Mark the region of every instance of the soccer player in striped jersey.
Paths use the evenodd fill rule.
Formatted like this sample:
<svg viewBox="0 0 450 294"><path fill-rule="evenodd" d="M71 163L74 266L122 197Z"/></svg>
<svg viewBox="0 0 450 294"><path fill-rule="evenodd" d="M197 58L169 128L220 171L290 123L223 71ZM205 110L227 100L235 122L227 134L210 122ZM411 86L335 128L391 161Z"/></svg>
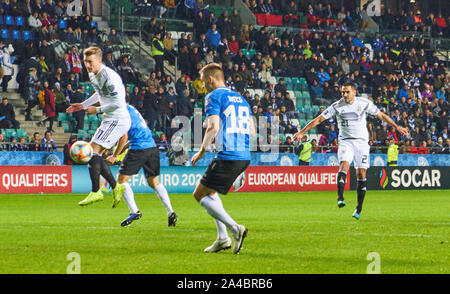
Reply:
<svg viewBox="0 0 450 294"><path fill-rule="evenodd" d="M367 114L372 115L392 126L404 136L408 136L408 130L397 125L391 118L376 107L373 102L365 98L357 96L356 84L349 82L343 85L341 89L342 98L334 103L326 109L323 113L307 124L304 128L294 135L294 140L299 140L310 130L324 121L336 115L339 128L338 160L340 164L337 189L338 193L338 207L344 207L346 204L343 197L347 174L353 160L356 171L357 181L357 206L352 216L356 219L360 218L363 203L366 191L366 172L370 165L370 147L368 143L368 133L366 120Z"/></svg>
<svg viewBox="0 0 450 294"><path fill-rule="evenodd" d="M225 210L218 193L227 194L234 181L248 166L251 158L250 154L249 139L250 135L255 133L250 107L246 100L239 94L226 87L222 67L214 62L203 67L200 72L201 78L209 94L205 98L205 110L207 118L207 129L200 150L190 159L194 167L197 161L203 156L214 138L217 146L220 151L208 167L205 173L197 185L193 194L195 198L215 220L218 236L215 242L203 251L208 252L217 252L231 247L231 240L228 235L227 227L232 234L234 240L233 253L238 255L248 231L245 226L239 224L232 219Z"/></svg>
<svg viewBox="0 0 450 294"><path fill-rule="evenodd" d="M94 155L88 164L90 176L92 184L92 190L86 198L78 203L81 207L97 201L103 200L103 195L99 183L100 174L106 179L113 190L113 207L115 207L120 200L124 192L125 188L122 184L117 184L105 160L101 155L105 149L111 149L129 129L131 124L130 116L126 106L125 93L125 89L121 77L113 70L102 64L102 52L100 48L96 47L90 47L83 50L84 60L84 64L88 72L90 80L96 92L88 99L80 103L71 104L65 112L71 113L83 110L89 115L93 115L99 113L103 113L102 122L91 140L91 144L93 148ZM94 106L97 102L101 106Z"/></svg>

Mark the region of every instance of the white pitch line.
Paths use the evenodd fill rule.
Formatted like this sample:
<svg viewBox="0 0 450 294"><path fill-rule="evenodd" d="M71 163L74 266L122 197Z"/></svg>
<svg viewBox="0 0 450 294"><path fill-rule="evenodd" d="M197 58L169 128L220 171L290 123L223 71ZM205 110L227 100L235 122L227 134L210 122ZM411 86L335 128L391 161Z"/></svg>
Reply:
<svg viewBox="0 0 450 294"><path fill-rule="evenodd" d="M339 234L340 235L355 235L359 236L366 235L371 236L392 237L415 237L436 238L448 238L441 235L434 235L414 234L393 234L373 233L367 233L351 232L348 232L344 233L333 233L333 235ZM321 232L294 232L297 234L301 234L322 235L326 235L331 233Z"/></svg>

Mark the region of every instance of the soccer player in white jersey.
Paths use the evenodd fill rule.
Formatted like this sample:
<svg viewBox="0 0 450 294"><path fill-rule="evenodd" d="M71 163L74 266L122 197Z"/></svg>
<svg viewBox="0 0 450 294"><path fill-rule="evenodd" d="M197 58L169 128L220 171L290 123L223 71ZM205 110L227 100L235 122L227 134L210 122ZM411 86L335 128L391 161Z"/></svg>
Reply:
<svg viewBox="0 0 450 294"><path fill-rule="evenodd" d="M403 135L408 136L408 129L399 126L387 115L378 109L370 100L356 96L356 85L352 83L345 83L341 89L342 98L334 103L326 109L323 113L307 124L304 128L294 135L294 140L299 140L310 130L324 121L336 115L339 131L338 158L340 165L338 176L338 207L344 207L345 203L343 195L345 186L346 178L352 160L356 169L357 181L357 207L353 214L354 219L359 219L366 191L366 171L370 165L368 137L366 118L368 114L372 115L392 126Z"/></svg>
<svg viewBox="0 0 450 294"><path fill-rule="evenodd" d="M108 166L105 160L101 155L105 149L111 149L118 142L121 137L127 133L131 125L131 120L127 107L125 97L125 89L121 77L113 70L102 64L102 52L100 48L96 47L89 47L84 50L84 64L89 74L89 78L96 92L88 99L80 103L71 104L66 111L68 113L84 110L88 115L93 115L99 113L103 113L102 122L91 140L91 144L93 148L94 155L88 164L92 185L92 190L86 198L78 203L81 207L103 199L103 195L100 188L99 181L100 175L106 179L113 190L113 208L117 205L120 200L125 189L124 185L117 183ZM100 106L94 106L99 102Z"/></svg>

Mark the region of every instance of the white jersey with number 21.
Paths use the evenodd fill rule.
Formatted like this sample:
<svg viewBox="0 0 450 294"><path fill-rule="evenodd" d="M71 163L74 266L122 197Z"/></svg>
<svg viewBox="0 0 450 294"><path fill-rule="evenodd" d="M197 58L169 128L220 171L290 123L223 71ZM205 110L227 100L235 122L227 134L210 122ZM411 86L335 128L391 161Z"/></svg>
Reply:
<svg viewBox="0 0 450 294"><path fill-rule="evenodd" d="M337 101L328 107L321 115L326 119L336 116L339 129L339 141L347 139L361 139L368 142L368 132L366 122L367 114L375 116L379 113L379 110L372 101L362 97L355 97L354 103L350 104L346 103L344 99Z"/></svg>

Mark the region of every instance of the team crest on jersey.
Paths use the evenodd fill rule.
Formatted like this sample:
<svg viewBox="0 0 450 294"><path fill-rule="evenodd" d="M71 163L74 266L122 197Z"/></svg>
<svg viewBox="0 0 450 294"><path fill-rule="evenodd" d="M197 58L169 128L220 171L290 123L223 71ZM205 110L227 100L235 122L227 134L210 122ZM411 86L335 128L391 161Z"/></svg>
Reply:
<svg viewBox="0 0 450 294"><path fill-rule="evenodd" d="M113 92L114 90L114 85L107 85L106 82L102 90L103 95L105 96Z"/></svg>

